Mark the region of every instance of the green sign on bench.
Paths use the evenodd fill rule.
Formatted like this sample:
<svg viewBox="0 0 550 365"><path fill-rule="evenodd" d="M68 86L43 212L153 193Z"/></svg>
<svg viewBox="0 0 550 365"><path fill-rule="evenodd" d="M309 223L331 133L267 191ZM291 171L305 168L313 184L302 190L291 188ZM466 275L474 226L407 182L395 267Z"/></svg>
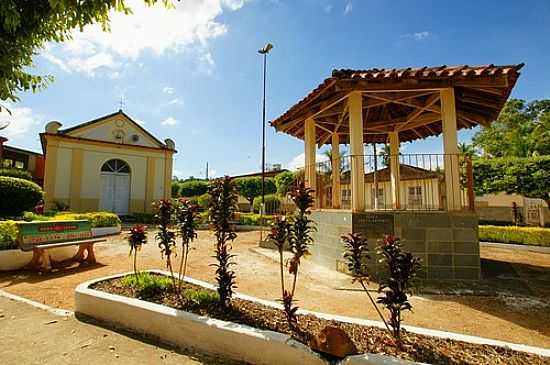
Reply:
<svg viewBox="0 0 550 365"><path fill-rule="evenodd" d="M85 220L75 220L71 221L54 221L32 222L23 222L18 224L19 228L19 243L22 248L47 243L52 243L68 241L77 241L92 238L91 226L89 221Z"/></svg>

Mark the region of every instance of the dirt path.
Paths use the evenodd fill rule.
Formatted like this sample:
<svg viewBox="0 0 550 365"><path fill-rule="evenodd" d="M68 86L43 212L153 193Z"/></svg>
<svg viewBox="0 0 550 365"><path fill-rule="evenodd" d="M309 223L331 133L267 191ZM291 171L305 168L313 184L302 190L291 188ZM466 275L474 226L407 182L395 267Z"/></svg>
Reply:
<svg viewBox="0 0 550 365"><path fill-rule="evenodd" d="M473 335L550 348L550 307L547 299L532 297L520 301L507 297L424 295L411 298L415 311L404 316L406 324ZM70 267L46 275L24 272L0 274L0 287L10 292L57 307L70 309L74 306L73 291L79 283L90 279L131 270L127 244L122 237L116 237L97 247L98 264L92 266ZM353 289L348 276L318 266L306 261L302 266L297 291L298 305L311 310L377 320L377 314L360 291L342 289ZM258 232L241 232L234 244L234 251L238 265L233 266L237 273L239 292L274 301L280 296L278 266L271 258L257 252ZM504 265L511 265L513 271L531 278L537 275L547 279L550 275L550 255L528 252L517 253L511 250L482 248L482 257L495 261L504 260ZM213 262L212 253L214 240L208 231L201 232L190 257L189 276L214 283L214 268L208 265ZM150 243L144 246L138 259L139 269L165 268L151 234ZM548 280L533 280L536 294L549 290Z"/></svg>
<svg viewBox="0 0 550 365"><path fill-rule="evenodd" d="M185 354L177 352L168 348L162 348L146 342L142 339L124 335L95 325L82 322L72 316L62 317L31 306L27 304L0 297L0 350L2 364L38 364L42 365L77 364L109 364L113 363L130 365L137 364L183 364L188 365L211 364L226 364L222 360L212 357L189 353Z"/></svg>

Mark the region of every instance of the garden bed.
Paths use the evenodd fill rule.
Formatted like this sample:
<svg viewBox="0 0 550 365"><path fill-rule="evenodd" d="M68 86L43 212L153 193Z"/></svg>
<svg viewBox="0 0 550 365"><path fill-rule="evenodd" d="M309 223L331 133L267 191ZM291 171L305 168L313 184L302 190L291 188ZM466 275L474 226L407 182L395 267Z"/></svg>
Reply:
<svg viewBox="0 0 550 365"><path fill-rule="evenodd" d="M300 314L298 320L301 333L292 333L289 329L283 313L278 307L236 297L232 302L232 310L222 311L214 300L196 301L186 299L183 305L179 304L171 290L155 290L143 293L124 283L124 276L117 276L98 280L81 285L77 290L77 312L79 312L79 301L86 302L93 293L97 293L99 297L115 301L121 297L132 298L129 303L141 303L142 308L153 308L145 303L154 303L162 305L153 307L180 309L184 311L175 311L175 318L180 318L192 313L197 315L224 321L233 327L257 329L269 334L273 339L286 335L283 342L294 350L301 347L301 353L307 354L308 347L298 344L298 342L307 343L309 338L319 332L328 325L338 327L346 331L360 352L394 356L409 361L437 364L493 364L497 363L516 364L548 364L548 359L532 354L516 351L502 347L475 344L448 339L420 335L408 332L404 332L404 344L402 348L397 347L387 332L380 328L352 323L323 319L311 314ZM379 355L351 356L344 360L348 364L353 363L373 364L380 363L372 360ZM184 290L205 290L215 296L215 292L193 283L187 282L183 285ZM108 314L116 321L123 316L122 312ZM297 342L290 343L288 335L292 336ZM239 358L237 354L229 354L228 356ZM206 336L202 339L208 342L210 337ZM94 305L89 302L86 308L90 308ZM308 357L315 363L315 356ZM106 296L97 291L112 294ZM119 305L117 310L125 311ZM121 325L131 326L132 322ZM144 315L144 311L140 311L140 316ZM258 337L258 333L251 335Z"/></svg>

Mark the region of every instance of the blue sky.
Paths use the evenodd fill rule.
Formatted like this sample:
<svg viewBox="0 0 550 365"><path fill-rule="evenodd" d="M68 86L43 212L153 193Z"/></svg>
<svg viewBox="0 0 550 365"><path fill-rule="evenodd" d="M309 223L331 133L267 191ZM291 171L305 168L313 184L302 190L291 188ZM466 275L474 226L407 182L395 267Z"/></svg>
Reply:
<svg viewBox="0 0 550 365"><path fill-rule="evenodd" d="M48 45L35 59L37 73L55 75L55 82L41 92L20 94L21 102L9 104L14 112L11 126L1 132L11 138L8 144L39 150L38 134L49 120L58 120L66 127L116 111L123 95L125 112L139 121L160 139L171 138L176 141L175 173L180 177L203 176L207 160L215 176L257 171L260 167L261 115L261 58L256 51L268 40L275 46L268 59L267 119L272 119L281 114L315 87L336 68L385 68L432 65L527 63L512 96L530 100L550 97L550 0L527 0L520 2L509 0L447 2L443 1L323 0L186 0L176 4L176 10L146 9L136 0L127 1L135 9L133 16L113 16L112 33L104 34L93 27L75 35L75 40L62 45ZM277 134L268 126L267 161L287 166L303 152L302 142L283 134ZM425 141L402 145L406 153L441 151L441 140L432 138ZM473 131L460 132L460 140L469 140Z"/></svg>

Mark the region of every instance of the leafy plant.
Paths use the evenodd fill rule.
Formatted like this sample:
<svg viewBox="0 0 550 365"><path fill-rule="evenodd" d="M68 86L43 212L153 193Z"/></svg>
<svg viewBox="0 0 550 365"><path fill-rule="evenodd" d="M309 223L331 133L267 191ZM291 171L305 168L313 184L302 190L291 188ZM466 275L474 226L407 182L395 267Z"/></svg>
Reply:
<svg viewBox="0 0 550 365"><path fill-rule="evenodd" d="M378 297L377 302L384 305L390 313L389 324L392 334L399 345L401 342L401 325L402 319L401 312L404 310L412 310L412 306L408 300L408 296L414 280L420 268L420 264L421 260L410 253L403 251L400 242L399 238L391 235L386 235L379 249L388 267L388 277L382 280L378 291L384 294Z"/></svg>
<svg viewBox="0 0 550 365"><path fill-rule="evenodd" d="M8 177L0 176L0 216L16 216L21 214L25 211L28 211L35 207L38 202L43 198L43 194L42 190L38 185L31 181L13 177Z"/></svg>
<svg viewBox="0 0 550 365"><path fill-rule="evenodd" d="M296 182L296 173L291 171L283 171L275 176L274 178L277 191L279 195L283 196L292 190L293 186L295 186Z"/></svg>
<svg viewBox="0 0 550 365"><path fill-rule="evenodd" d="M265 207L264 214L275 214L280 211L281 203L279 196L275 194L268 194L264 196L264 201ZM254 212L259 213L261 209L261 195L253 199L253 208Z"/></svg>
<svg viewBox="0 0 550 365"><path fill-rule="evenodd" d="M32 181L32 176L30 172L26 170L15 168L0 168L0 176L11 177L19 178Z"/></svg>
<svg viewBox="0 0 550 365"><path fill-rule="evenodd" d="M212 197L209 209L209 216L211 225L216 237L216 255L217 263L212 265L216 267L216 278L218 285L218 293L220 297L220 302L223 307L229 307L235 285L235 273L231 270L230 266L235 264L231 259L235 256L230 254L231 248L230 244L237 236L233 229L231 220L237 209L237 195L234 183L227 175L224 178L218 179L211 182L209 186L209 193Z"/></svg>
<svg viewBox="0 0 550 365"><path fill-rule="evenodd" d="M368 242L358 233L350 233L347 235L341 236L342 242L343 240L345 250L344 257L347 261L348 270L352 276L352 282L358 282L362 287L387 329L391 332L391 331L384 317L367 288L369 277L367 262L370 257L368 253Z"/></svg>
<svg viewBox="0 0 550 365"><path fill-rule="evenodd" d="M270 232L268 234L268 239L276 246L279 253L280 280L282 299L283 304L285 307L285 313L289 313L292 312L292 307L291 309L292 301L288 304L288 299L285 300L286 290L285 291L284 268L284 259L283 254L285 245L289 240L291 225L288 221L285 216L276 216L272 224ZM289 324L292 317L287 315L287 320L289 320ZM289 307L287 310L287 306Z"/></svg>
<svg viewBox="0 0 550 365"><path fill-rule="evenodd" d="M137 254L140 249L142 245L147 243L146 228L145 226L138 224L133 226L130 230L128 237L128 242L130 246L130 250L129 254L131 257L133 253L133 265L134 273L136 277L136 280L138 280L137 261Z"/></svg>
<svg viewBox="0 0 550 365"><path fill-rule="evenodd" d="M176 255L175 251L176 245L176 235L174 231L170 229L171 218L173 210L172 202L168 199L162 199L157 202L157 213L155 217L158 223L157 227L159 231L156 235L156 239L161 252L161 256L166 262L167 268L169 269L173 283L173 287L176 294L179 297L177 290L176 280L173 269L172 262L172 255Z"/></svg>
<svg viewBox="0 0 550 365"><path fill-rule="evenodd" d="M288 263L289 274L293 275L292 286L290 291L284 289L282 301L288 322L291 328L296 328L297 322L296 314L297 306L293 306L295 302L294 298L300 262L302 257L309 255L309 247L313 240L311 235L315 229L313 222L309 217L314 202L313 189L307 188L301 181L291 193L291 197L296 206L295 216L289 230L289 243L293 256Z"/></svg>
<svg viewBox="0 0 550 365"><path fill-rule="evenodd" d="M550 228L538 227L497 226L487 225L479 225L479 241L500 242L518 244L545 246L550 247Z"/></svg>
<svg viewBox="0 0 550 365"><path fill-rule="evenodd" d="M181 286L186 273L187 267L188 256L191 242L197 237L197 224L199 219L197 206L193 204L187 199L182 199L176 209L176 218L182 243L182 253L179 268L179 285L178 290L181 291Z"/></svg>
<svg viewBox="0 0 550 365"><path fill-rule="evenodd" d="M182 292L183 298L189 303L201 307L210 305L219 302L220 298L218 293L207 289L187 289Z"/></svg>
<svg viewBox="0 0 550 365"><path fill-rule="evenodd" d="M18 229L16 221L6 220L8 221L0 221L0 250L17 249L18 247L17 241Z"/></svg>
<svg viewBox="0 0 550 365"><path fill-rule="evenodd" d="M170 288L173 284L172 280L164 275L152 274L148 272L138 273L138 276L131 275L123 277L120 282L123 287L130 288L134 288L137 292L139 297L145 299L151 298Z"/></svg>
<svg viewBox="0 0 550 365"><path fill-rule="evenodd" d="M235 179L235 183L238 189L239 194L243 197L247 199L252 209L254 205L254 198L261 196L262 190L262 181L261 177L244 177ZM271 178L265 178L264 183L264 195L275 193L276 191L275 181Z"/></svg>

